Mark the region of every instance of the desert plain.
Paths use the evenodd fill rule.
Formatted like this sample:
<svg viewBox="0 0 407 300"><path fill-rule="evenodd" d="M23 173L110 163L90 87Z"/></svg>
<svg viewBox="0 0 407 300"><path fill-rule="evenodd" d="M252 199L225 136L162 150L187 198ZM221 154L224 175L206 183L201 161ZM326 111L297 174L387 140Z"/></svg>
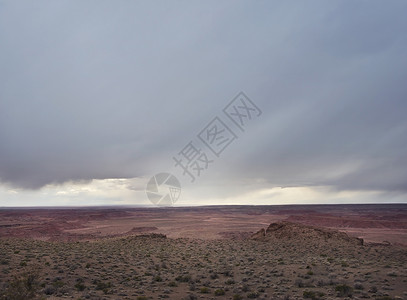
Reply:
<svg viewBox="0 0 407 300"><path fill-rule="evenodd" d="M44 208L0 208L0 299L236 299L407 299L407 204L362 204L356 205L229 206L181 207L159 208L120 207Z"/></svg>

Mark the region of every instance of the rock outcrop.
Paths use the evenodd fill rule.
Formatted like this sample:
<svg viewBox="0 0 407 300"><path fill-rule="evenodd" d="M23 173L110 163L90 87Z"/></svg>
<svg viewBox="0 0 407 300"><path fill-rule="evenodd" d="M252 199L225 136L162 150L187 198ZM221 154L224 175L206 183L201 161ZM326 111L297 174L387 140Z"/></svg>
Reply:
<svg viewBox="0 0 407 300"><path fill-rule="evenodd" d="M311 243L315 244L328 243L335 244L337 243L351 245L363 245L363 239L348 236L346 233L325 228L322 228L283 221L281 222L271 223L267 229L262 229L251 236L251 239L262 241L284 241L297 242L307 244Z"/></svg>

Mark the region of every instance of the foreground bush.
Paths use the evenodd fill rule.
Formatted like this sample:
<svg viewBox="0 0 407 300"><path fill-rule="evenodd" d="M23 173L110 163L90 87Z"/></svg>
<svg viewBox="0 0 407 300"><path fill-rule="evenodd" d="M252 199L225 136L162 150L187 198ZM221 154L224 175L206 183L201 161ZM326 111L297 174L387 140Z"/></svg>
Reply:
<svg viewBox="0 0 407 300"><path fill-rule="evenodd" d="M0 293L0 300L33 300L38 299L38 292L40 287L39 282L39 274L35 271L31 270L24 273L20 275L15 276L13 280L6 285L6 290Z"/></svg>

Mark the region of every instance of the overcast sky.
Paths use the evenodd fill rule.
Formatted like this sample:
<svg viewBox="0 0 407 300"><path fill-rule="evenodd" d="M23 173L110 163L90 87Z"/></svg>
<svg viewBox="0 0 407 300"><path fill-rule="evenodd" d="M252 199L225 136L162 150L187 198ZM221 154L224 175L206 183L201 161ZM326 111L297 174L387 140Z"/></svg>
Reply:
<svg viewBox="0 0 407 300"><path fill-rule="evenodd" d="M182 194L176 205L218 204L254 204L407 202L407 1L70 1L0 1L0 206L132 204L149 205L144 189L150 177L159 172L170 172L178 178L182 186ZM197 135L217 116L235 133L236 139L217 157L199 142ZM172 159L192 140L213 161L193 182ZM261 115L254 114L242 131L221 111L241 90L262 111Z"/></svg>

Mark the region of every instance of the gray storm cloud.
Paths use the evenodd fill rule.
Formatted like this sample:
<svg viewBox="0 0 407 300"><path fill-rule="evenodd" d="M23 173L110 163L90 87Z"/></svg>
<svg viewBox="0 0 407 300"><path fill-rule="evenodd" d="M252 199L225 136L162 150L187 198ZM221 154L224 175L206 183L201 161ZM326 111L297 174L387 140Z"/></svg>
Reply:
<svg viewBox="0 0 407 300"><path fill-rule="evenodd" d="M263 115L249 128L236 147L231 147L219 165L219 179L231 180L263 178L269 185L329 185L339 189L392 190L407 192L407 85L407 22L406 17L407 3L403 1L279 1L257 2L244 1L126 2L67 1L31 2L0 1L0 180L22 188L35 189L50 183L61 183L66 181L149 176L159 162L168 160L242 89L263 110Z"/></svg>

